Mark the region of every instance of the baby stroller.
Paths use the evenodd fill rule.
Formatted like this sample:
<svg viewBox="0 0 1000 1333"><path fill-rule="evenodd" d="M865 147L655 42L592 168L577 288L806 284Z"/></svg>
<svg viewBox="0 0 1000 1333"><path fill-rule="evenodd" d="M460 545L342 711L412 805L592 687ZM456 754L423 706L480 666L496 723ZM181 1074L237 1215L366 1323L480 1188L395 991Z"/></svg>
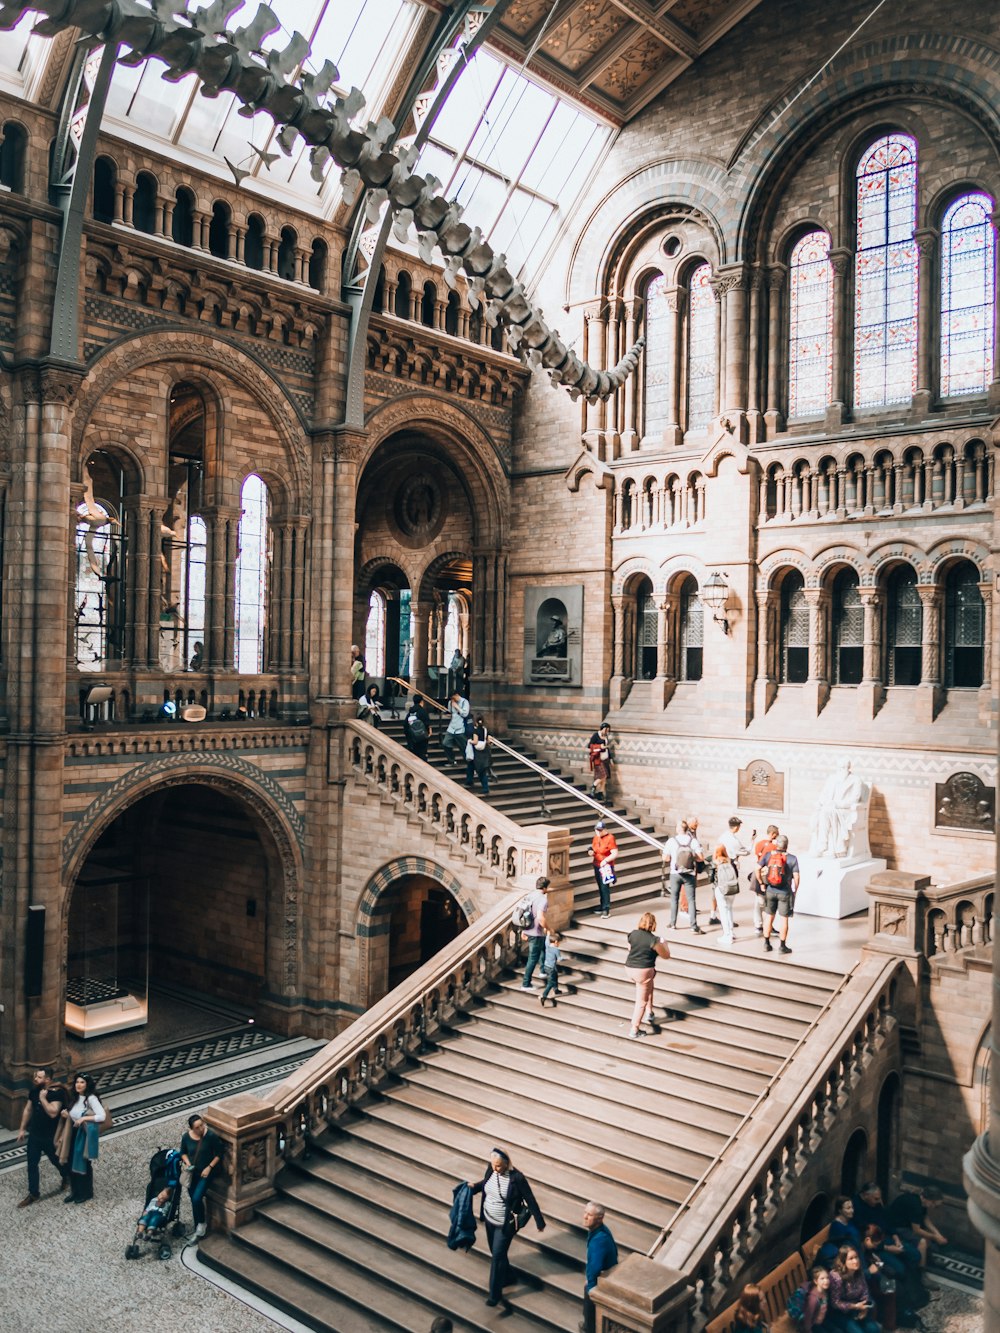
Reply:
<svg viewBox="0 0 1000 1333"><path fill-rule="evenodd" d="M173 1252L167 1236L180 1237L185 1233L179 1217L182 1188L183 1161L179 1150L161 1148L151 1157L149 1167L150 1177L146 1192L143 1212L138 1220L134 1237L125 1252L125 1259L130 1260L140 1259L143 1242L157 1246L157 1257L161 1260L168 1260Z"/></svg>

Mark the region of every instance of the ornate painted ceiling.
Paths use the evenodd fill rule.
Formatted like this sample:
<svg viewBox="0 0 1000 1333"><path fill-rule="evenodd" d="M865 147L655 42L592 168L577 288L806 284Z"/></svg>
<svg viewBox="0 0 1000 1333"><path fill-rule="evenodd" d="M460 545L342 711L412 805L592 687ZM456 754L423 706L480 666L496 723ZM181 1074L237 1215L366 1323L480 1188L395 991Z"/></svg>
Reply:
<svg viewBox="0 0 1000 1333"><path fill-rule="evenodd" d="M550 20L554 0L512 0L492 46L519 66L543 34L528 67L539 78L586 105L617 126L626 123L757 5L760 0L555 0L555 10Z"/></svg>

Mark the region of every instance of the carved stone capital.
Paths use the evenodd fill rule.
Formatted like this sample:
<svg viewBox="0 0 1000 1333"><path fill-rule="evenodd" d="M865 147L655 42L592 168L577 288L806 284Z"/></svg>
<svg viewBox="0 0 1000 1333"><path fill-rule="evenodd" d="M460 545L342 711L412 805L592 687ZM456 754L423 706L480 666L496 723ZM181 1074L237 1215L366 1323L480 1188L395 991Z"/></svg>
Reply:
<svg viewBox="0 0 1000 1333"><path fill-rule="evenodd" d="M842 278L847 274L854 257L851 251L843 248L837 248L830 251L829 256L831 267L835 277Z"/></svg>
<svg viewBox="0 0 1000 1333"><path fill-rule="evenodd" d="M940 232L932 227L914 230L913 238L920 255L925 258L931 256L935 252L939 239Z"/></svg>
<svg viewBox="0 0 1000 1333"><path fill-rule="evenodd" d="M782 264L774 264L767 269L766 278L767 286L769 291L783 291L786 284L788 270L786 265Z"/></svg>
<svg viewBox="0 0 1000 1333"><path fill-rule="evenodd" d="M39 390L41 402L68 406L74 402L84 375L84 371L64 367L42 366L39 378Z"/></svg>
<svg viewBox="0 0 1000 1333"><path fill-rule="evenodd" d="M711 284L716 296L720 300L730 292L747 289L749 285L749 267L744 264L736 264L719 269L711 278Z"/></svg>

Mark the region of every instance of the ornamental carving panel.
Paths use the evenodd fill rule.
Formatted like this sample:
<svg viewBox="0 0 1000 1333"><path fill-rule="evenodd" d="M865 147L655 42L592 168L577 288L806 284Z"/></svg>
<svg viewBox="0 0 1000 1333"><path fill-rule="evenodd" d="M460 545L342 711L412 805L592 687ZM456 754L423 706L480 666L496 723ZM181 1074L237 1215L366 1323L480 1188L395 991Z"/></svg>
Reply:
<svg viewBox="0 0 1000 1333"><path fill-rule="evenodd" d="M784 808L784 774L777 773L773 766L766 760L757 760L751 762L746 768L739 770L737 803L740 808L757 810L782 812Z"/></svg>
<svg viewBox="0 0 1000 1333"><path fill-rule="evenodd" d="M261 1137L240 1145L239 1154L239 1162L238 1181L240 1185L248 1185L264 1178L267 1173L267 1155L268 1141L266 1137Z"/></svg>
<svg viewBox="0 0 1000 1333"><path fill-rule="evenodd" d="M957 829L992 834L995 828L996 808L996 788L986 786L978 776L971 772L959 772L950 776L946 782L935 784L935 827L943 829Z"/></svg>

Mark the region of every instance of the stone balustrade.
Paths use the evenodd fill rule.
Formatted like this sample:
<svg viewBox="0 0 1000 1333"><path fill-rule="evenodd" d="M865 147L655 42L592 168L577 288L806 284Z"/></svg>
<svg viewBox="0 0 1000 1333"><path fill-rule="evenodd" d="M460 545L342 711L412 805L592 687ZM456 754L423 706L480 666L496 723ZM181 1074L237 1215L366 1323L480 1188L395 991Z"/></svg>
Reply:
<svg viewBox="0 0 1000 1333"><path fill-rule="evenodd" d="M769 1085L683 1203L650 1252L649 1258L686 1275L697 1291L691 1329L699 1329L733 1297L733 1289L767 1234L800 1214L813 1187L807 1180L797 1191L796 1186L810 1162L835 1139L834 1150L842 1153L845 1134L871 1110L859 1087L874 1071L879 1085L898 1055L898 1025L895 1013L897 980L904 967L899 959L868 958L837 991L811 1029L773 1077Z"/></svg>
<svg viewBox="0 0 1000 1333"><path fill-rule="evenodd" d="M895 953L910 960L922 956L939 963L992 944L992 923L995 876L991 874L947 885L934 885L929 878L898 871L886 871L873 876L867 890L870 896L868 952Z"/></svg>
<svg viewBox="0 0 1000 1333"><path fill-rule="evenodd" d="M532 888L538 875L548 875L556 892L549 897L557 909L557 927L568 921L562 884L568 884L569 830L542 825L522 826L492 808L469 791L366 723L349 720L343 723L344 773L396 807L402 815L415 819L452 845L455 851L509 887Z"/></svg>
<svg viewBox="0 0 1000 1333"><path fill-rule="evenodd" d="M817 452L815 456L762 461L758 509L761 521L778 523L838 520L945 510L952 511L991 504L995 494L995 451L979 437L926 445L902 442L892 449L880 443L853 451L844 459Z"/></svg>
<svg viewBox="0 0 1000 1333"><path fill-rule="evenodd" d="M668 470L665 475L633 475L617 476L614 503L614 529L617 534L632 534L679 529L703 528L706 517L707 482L703 474L696 470L685 473Z"/></svg>
<svg viewBox="0 0 1000 1333"><path fill-rule="evenodd" d="M510 921L517 894L511 893L490 910L265 1097L241 1093L209 1106L204 1117L225 1143L224 1170L207 1196L212 1227L229 1231L249 1220L254 1209L274 1194L274 1177L285 1162L298 1156L351 1105L364 1097L465 1008L505 969L517 963L520 934Z"/></svg>

